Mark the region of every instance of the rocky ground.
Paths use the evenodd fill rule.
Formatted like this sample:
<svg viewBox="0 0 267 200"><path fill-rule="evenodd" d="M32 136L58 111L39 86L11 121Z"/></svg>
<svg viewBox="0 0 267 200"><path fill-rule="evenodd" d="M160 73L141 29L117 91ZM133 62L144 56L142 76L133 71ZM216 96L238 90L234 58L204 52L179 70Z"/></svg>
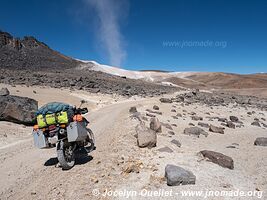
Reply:
<svg viewBox="0 0 267 200"><path fill-rule="evenodd" d="M21 69L0 68L0 83L15 85L38 86L49 86L55 88L66 88L82 90L87 91L93 93L112 94L116 94L124 96L132 96L136 95L145 97L149 97L156 96L176 91L181 90L180 88L176 87L172 87L160 85L155 84L146 82L141 80L135 80L124 77L109 75L105 73L89 70L79 70L73 69L46 71L37 71Z"/></svg>
<svg viewBox="0 0 267 200"><path fill-rule="evenodd" d="M251 191L256 195L251 197L244 197L210 196L205 199L257 199L262 194L262 200L266 198L267 185L266 178L267 173L266 158L267 149L266 144L267 119L266 100L240 96L229 96L218 93L213 95L209 92L200 92L196 90L179 92L174 94L148 98L134 97L127 98L119 95L105 95L98 93L89 93L85 91L34 87L2 85L0 87L7 87L11 95L26 96L37 100L40 106L48 102L56 100L78 105L80 100L84 99L88 101L86 105L90 111L87 117L90 122L90 127L96 135L97 150L87 157L79 157L77 164L74 168L68 171L62 171L57 162L55 149L43 150L36 149L33 145L30 127L1 121L0 148L1 171L0 176L0 199L125 199L125 196L116 195L115 191L156 191L163 190L173 192L173 196L152 196L148 194L130 196L129 199L178 199L197 199L204 199L203 196L181 197L183 191L234 191L238 190L246 192Z"/></svg>

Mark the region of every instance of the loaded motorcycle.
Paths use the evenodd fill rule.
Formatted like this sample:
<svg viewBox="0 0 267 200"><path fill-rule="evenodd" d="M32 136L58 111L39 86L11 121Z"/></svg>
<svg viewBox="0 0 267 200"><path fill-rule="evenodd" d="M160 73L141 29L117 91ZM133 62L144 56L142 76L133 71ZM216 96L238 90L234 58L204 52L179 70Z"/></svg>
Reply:
<svg viewBox="0 0 267 200"><path fill-rule="evenodd" d="M38 124L33 127L33 132L34 142L35 146L41 149L50 148L56 147L57 151L57 157L60 164L62 168L66 170L72 168L75 164L75 160L76 156L79 151L84 150L88 153L95 149L95 144L93 132L86 126L90 123L81 115L88 113L87 108L75 108L75 107L71 109L72 111L72 119L62 120L64 114L63 112L59 112L55 114L47 114L46 116L39 115L37 118ZM51 124L44 127L40 126L38 119L39 116L46 121L46 124ZM57 116L58 120L57 120L52 123L48 123L52 116Z"/></svg>

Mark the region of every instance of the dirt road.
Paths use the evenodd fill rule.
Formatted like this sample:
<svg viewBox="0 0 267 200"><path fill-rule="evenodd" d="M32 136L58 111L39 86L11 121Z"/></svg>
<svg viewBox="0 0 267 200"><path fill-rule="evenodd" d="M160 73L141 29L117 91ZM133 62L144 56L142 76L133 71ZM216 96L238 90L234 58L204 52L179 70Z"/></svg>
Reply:
<svg viewBox="0 0 267 200"><path fill-rule="evenodd" d="M34 98L43 103L51 101L50 96L65 102L77 105L81 99L93 100L86 105L90 111L87 117L90 122L89 126L95 134L97 149L87 157L79 157L75 166L71 170L65 171L58 167L55 149L41 150L34 147L30 127L25 127L7 122L0 122L0 199L106 199L125 199L125 197L104 197L103 195L94 196L92 192L95 188L102 194L107 190L111 191L115 190L119 191L128 190L140 191L144 189L155 191L162 189L167 191L172 190L176 192L187 191L234 191L238 190L243 191L261 192L263 200L266 196L267 187L266 178L267 148L253 145L256 137L266 137L266 127L257 127L251 125L255 118L266 121L267 112L251 108L237 107L233 105L212 107L198 104L189 105L160 103L159 98L136 99L119 99L115 101L113 97L91 96L93 94L70 93L58 90L35 88L37 95L33 93L31 88L19 88L20 94ZM163 126L162 133L157 133L157 147L150 149L136 147L135 128L138 121L130 118L129 110L130 106L136 106L138 111L148 120L143 119L148 127L149 119L146 115L148 109L152 109L153 105L158 105L160 110L163 114L157 116L161 122L170 124L174 133L170 134L170 130ZM225 127L225 134L212 133L205 129L209 133L207 137L194 137L183 134L184 129L189 127L189 123L197 125L198 121L192 121L191 112L195 112L197 116L203 116L203 122L221 126L221 122L215 120L211 121L209 117L223 117L227 118L231 115L236 115L242 122L242 127L233 129ZM197 184L173 187L167 186L164 177L164 169L167 164L174 164L194 172ZM235 165L234 170L227 169L202 159L197 153L202 150L213 150L232 157ZM214 200L220 199L227 200L232 198L228 197L220 197L216 198L212 196L204 199ZM261 199L257 196L244 198L240 197L234 198L240 200ZM162 199L162 197L139 197L129 199ZM171 142L174 139L180 141L182 146L178 147ZM137 166L138 170L130 173L124 173L133 167ZM18 88L10 88L11 92L17 93ZM170 152L159 150L168 147ZM248 111L254 111L252 115L247 115ZM182 113L182 117L173 118L177 115ZM164 199L178 199L174 197ZM203 199L198 197L189 199ZM230 148L233 144L237 146Z"/></svg>
<svg viewBox="0 0 267 200"><path fill-rule="evenodd" d="M97 177L103 176L103 171L100 166L111 164L112 152L117 140L117 136L121 131L125 130L124 121L128 113L129 108L131 104L136 104L136 102L126 102L107 106L94 112L90 112L87 116L90 122L90 127L95 134L97 146L97 150L92 152L91 156L79 159L75 167L69 171L62 171L62 169L56 167L57 162L55 149L41 150L34 147L32 138L30 136L24 140L14 144L4 146L0 151L0 178L0 193L1 199L72 199L84 197L90 194L94 186L94 182L98 182Z"/></svg>

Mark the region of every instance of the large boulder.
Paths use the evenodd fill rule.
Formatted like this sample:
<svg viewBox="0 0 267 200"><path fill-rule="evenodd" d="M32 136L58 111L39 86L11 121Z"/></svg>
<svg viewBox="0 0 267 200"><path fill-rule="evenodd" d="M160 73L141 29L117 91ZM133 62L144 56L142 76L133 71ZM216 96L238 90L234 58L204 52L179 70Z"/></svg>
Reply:
<svg viewBox="0 0 267 200"><path fill-rule="evenodd" d="M213 151L205 150L199 152L204 156L204 157L209 159L210 161L219 165L225 168L234 169L234 163L232 158L221 153Z"/></svg>
<svg viewBox="0 0 267 200"><path fill-rule="evenodd" d="M267 138L265 137L258 137L260 138L256 138L255 142L254 140L254 145L259 146L267 146Z"/></svg>
<svg viewBox="0 0 267 200"><path fill-rule="evenodd" d="M25 97L21 97L9 95L5 96L0 96L0 120L3 121L8 121L21 124L28 125L33 125L34 123L34 115L38 108L38 103L36 100L29 98Z"/></svg>
<svg viewBox="0 0 267 200"><path fill-rule="evenodd" d="M161 133L162 131L162 127L160 122L158 118L154 117L153 116L150 120L150 129L154 130L156 132Z"/></svg>
<svg viewBox="0 0 267 200"><path fill-rule="evenodd" d="M191 135L199 137L201 134L207 137L208 135L209 134L202 129L198 127L191 127L189 128L185 128L184 130L184 134L189 135Z"/></svg>
<svg viewBox="0 0 267 200"><path fill-rule="evenodd" d="M195 184L196 178L196 176L190 171L184 169L178 166L173 165L169 164L165 167L165 176L167 180L167 185L170 186L175 186L191 184Z"/></svg>
<svg viewBox="0 0 267 200"><path fill-rule="evenodd" d="M156 146L157 140L157 135L155 131L151 130L151 129L146 127L144 123L140 123L140 124L136 126L137 140L137 145L142 148L146 147L151 148Z"/></svg>

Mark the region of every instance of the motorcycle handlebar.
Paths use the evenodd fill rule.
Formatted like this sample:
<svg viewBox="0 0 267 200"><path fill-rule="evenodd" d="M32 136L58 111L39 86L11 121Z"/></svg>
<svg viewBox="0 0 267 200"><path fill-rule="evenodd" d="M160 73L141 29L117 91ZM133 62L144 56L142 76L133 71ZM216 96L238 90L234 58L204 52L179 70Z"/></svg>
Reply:
<svg viewBox="0 0 267 200"><path fill-rule="evenodd" d="M76 114L84 114L88 113L88 109L86 108L76 108L75 113Z"/></svg>

